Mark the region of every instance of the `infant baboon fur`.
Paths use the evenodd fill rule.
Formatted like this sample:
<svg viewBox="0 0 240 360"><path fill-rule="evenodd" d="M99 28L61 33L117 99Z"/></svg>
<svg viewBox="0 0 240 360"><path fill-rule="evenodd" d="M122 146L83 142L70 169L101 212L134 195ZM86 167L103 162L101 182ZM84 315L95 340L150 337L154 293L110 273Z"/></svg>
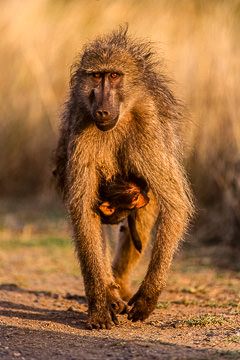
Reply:
<svg viewBox="0 0 240 360"><path fill-rule="evenodd" d="M83 276L88 303L89 321L90 327L108 329L118 322L116 314L127 312L129 321L145 320L155 308L160 293L165 285L168 270L179 241L182 237L193 211L190 189L182 165L182 152L181 127L183 122L179 109L179 105L168 86L168 81L162 73L158 57L151 42L136 40L127 34L127 30L120 27L117 31L105 36L99 37L85 47L71 77L70 95L63 114L59 141L56 151L56 166L55 173L58 186L61 191L72 222L75 245ZM100 215L95 212L96 205L99 201L99 192L101 181L115 175L127 178L132 174L138 178L143 178L149 189L149 202L146 206L136 210L136 224L144 251L152 233L154 233L152 253L147 273L137 292L132 296L129 286L129 275L140 256L133 244L126 219L122 224L119 233L119 241L112 265L110 261L108 245L103 232Z"/></svg>
<svg viewBox="0 0 240 360"><path fill-rule="evenodd" d="M122 174L117 174L117 176L114 176L109 179L105 179L103 178L99 186L99 202L96 207L96 211L100 216L103 224L117 224L137 209L139 209L147 205L149 201L148 193L149 191L147 184L144 179L139 179L134 176L132 176L127 179L123 178Z"/></svg>
<svg viewBox="0 0 240 360"><path fill-rule="evenodd" d="M99 202L96 207L96 211L100 216L102 224L117 224L127 217L128 221L128 226L133 243L136 249L141 253L142 249L142 244L136 226L136 218L137 210L147 205L149 201L148 193L149 189L144 179L137 178L133 175L126 179L120 173L108 179L103 178L99 186Z"/></svg>

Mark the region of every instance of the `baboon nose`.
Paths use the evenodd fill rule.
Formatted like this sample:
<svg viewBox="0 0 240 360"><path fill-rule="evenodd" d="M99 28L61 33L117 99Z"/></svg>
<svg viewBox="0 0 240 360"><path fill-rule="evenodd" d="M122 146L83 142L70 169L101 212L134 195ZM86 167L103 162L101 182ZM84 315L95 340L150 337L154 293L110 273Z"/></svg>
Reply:
<svg viewBox="0 0 240 360"><path fill-rule="evenodd" d="M96 111L96 118L99 120L103 120L109 117L110 116L110 112L109 112L105 110L100 109Z"/></svg>

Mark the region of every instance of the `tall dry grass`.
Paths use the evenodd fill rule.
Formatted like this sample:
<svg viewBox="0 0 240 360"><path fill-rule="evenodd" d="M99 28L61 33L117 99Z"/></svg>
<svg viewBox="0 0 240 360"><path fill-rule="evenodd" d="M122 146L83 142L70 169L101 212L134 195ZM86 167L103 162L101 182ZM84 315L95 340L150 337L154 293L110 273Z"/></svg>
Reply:
<svg viewBox="0 0 240 360"><path fill-rule="evenodd" d="M0 53L1 80L0 85L0 191L2 196L24 196L38 193L46 189L51 171L50 155L55 143L58 124L58 113L67 91L70 65L84 42L97 34L110 30L121 23L128 22L131 33L141 36L146 36L157 43L163 56L167 61L167 67L171 77L176 79L176 93L185 101L194 125L187 133L188 140L193 147L193 151L187 151L187 163L199 206L199 210L205 225L200 228L198 236L213 239L223 238L225 242L237 244L240 233L240 212L239 208L240 188L240 0L205 0L170 0L103 0L99 1L91 0L58 0L24 0L2 0L0 4L0 26L1 32Z"/></svg>

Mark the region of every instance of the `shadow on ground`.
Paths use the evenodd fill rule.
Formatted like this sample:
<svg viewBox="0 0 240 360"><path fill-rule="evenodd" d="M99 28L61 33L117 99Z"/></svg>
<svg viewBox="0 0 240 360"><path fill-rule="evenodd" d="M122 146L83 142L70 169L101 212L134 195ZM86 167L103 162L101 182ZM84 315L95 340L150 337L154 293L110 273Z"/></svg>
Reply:
<svg viewBox="0 0 240 360"><path fill-rule="evenodd" d="M116 327L114 332L105 330L99 331L96 330L92 331L86 329L87 317L86 312L70 310L51 310L32 305L27 305L10 301L0 301L0 323L0 358L4 360L9 360L14 358L25 359L25 360L60 359L76 360L113 359L123 360L128 359L158 359L167 360L202 359L216 360L221 359L240 359L240 352L236 351L217 351L205 348L195 348L191 346L185 346L159 340L147 340L141 339L133 333L132 340L127 339L123 339ZM33 294L37 296L51 297L56 298L56 294L50 292L34 291L20 288L15 285L1 285L0 290L14 291L16 292ZM83 304L85 300L84 296L76 299L76 295L71 296L69 293L66 298L74 299ZM7 325L7 319L16 320L15 324L19 321L19 325Z"/></svg>
<svg viewBox="0 0 240 360"><path fill-rule="evenodd" d="M10 359L17 357L27 359L67 359L71 360L108 359L166 359L222 359L237 359L240 353L235 351L235 355L231 352L218 352L206 349L195 349L189 346L179 346L169 343L163 343L159 342L155 343L146 342L133 339L133 341L124 341L120 339L111 338L109 331L104 337L90 336L72 335L59 332L33 330L26 328L21 328L13 326L0 326L2 348L0 350L0 358L4 360Z"/></svg>

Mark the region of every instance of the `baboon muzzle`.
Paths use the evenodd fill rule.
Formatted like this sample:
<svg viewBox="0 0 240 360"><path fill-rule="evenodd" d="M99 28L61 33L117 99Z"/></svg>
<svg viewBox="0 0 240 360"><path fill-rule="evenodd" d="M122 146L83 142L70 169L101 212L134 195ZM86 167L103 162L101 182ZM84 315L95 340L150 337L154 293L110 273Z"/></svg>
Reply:
<svg viewBox="0 0 240 360"><path fill-rule="evenodd" d="M108 131L112 129L116 126L118 120L118 116L114 118L112 118L110 111L101 109L97 109L95 112L94 116L94 120L96 125L99 130L104 131Z"/></svg>
<svg viewBox="0 0 240 360"><path fill-rule="evenodd" d="M108 73L100 74L98 75L101 76L96 79L97 85L93 92L93 113L92 113L94 121L98 129L102 131L108 131L112 129L116 126L119 116L119 102L116 90L114 86L115 86Z"/></svg>

